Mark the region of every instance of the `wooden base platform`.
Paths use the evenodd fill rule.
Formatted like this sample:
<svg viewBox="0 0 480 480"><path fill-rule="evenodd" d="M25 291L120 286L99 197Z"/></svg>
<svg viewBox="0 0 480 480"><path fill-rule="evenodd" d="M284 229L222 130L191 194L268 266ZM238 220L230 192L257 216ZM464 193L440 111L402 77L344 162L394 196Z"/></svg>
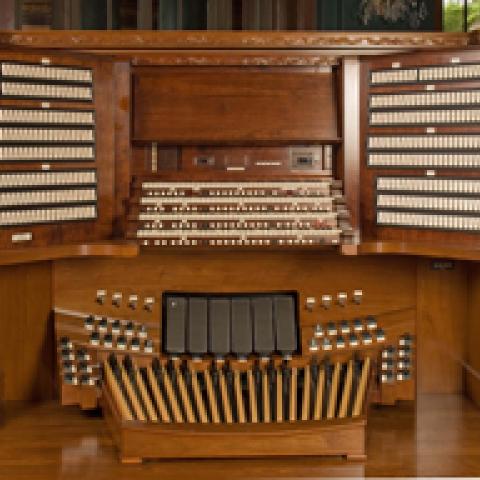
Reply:
<svg viewBox="0 0 480 480"><path fill-rule="evenodd" d="M87 480L159 479L190 478L214 480L218 478L315 478L329 476L353 477L372 476L478 476L480 469L480 410L462 396L423 396L419 401L416 416L413 406L407 403L394 408L386 407L370 410L367 437L368 462L354 463L335 458L328 459L312 457L233 460L185 460L148 462L141 465L121 465L106 425L103 418L81 411L76 407L61 407L55 402L25 407L7 407L6 424L0 427L0 480L52 479Z"/></svg>

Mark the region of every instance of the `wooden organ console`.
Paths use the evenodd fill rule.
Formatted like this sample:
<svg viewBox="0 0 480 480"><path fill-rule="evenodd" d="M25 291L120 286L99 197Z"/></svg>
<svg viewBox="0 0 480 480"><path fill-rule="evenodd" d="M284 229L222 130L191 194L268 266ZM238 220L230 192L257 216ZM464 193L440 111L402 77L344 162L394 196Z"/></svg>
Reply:
<svg viewBox="0 0 480 480"><path fill-rule="evenodd" d="M479 380L464 374L457 358L478 368L480 360L474 346L480 271L473 261L479 259L480 52L465 35L422 34L414 41L403 35L366 50L373 38L352 33L353 45L329 44L323 34L275 36L268 33L207 33L201 38L180 33L122 33L121 38L100 32L75 34L49 32L15 36L0 32L0 167L0 271L0 280L20 269L15 281L34 299L43 317L31 339L30 373L41 350L47 358L40 398L59 396L61 405L77 405L86 410L101 408L123 462L139 462L143 459L323 455L365 459L368 407L414 402L421 393L465 393L480 405ZM7 279L1 298L11 316L33 324L29 300L18 314ZM28 387L8 373L9 360L0 356L5 366L5 393L12 399L24 399Z"/></svg>

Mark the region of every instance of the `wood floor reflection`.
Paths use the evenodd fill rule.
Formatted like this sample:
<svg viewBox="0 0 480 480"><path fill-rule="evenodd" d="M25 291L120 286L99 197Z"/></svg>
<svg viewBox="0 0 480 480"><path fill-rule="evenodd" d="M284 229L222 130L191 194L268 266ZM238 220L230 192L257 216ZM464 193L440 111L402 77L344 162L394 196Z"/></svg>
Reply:
<svg viewBox="0 0 480 480"><path fill-rule="evenodd" d="M476 476L480 474L480 411L462 396L426 396L419 400L416 415L412 404L405 404L392 408L384 407L370 411L368 431L368 461L364 463L349 463L341 459L297 458L290 459L280 458L248 460L205 460L148 462L138 466L124 466L119 464L106 427L101 416L83 413L75 408L62 408L53 402L25 407L8 407L4 426L0 428L0 479L69 479L128 480L189 478L213 480L219 478L299 478L381 476Z"/></svg>

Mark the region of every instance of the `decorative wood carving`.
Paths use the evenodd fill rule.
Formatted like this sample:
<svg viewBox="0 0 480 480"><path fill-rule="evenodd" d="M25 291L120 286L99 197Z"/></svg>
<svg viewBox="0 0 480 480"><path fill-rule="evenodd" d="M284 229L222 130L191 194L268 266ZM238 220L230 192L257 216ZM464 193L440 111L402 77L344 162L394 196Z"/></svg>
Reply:
<svg viewBox="0 0 480 480"><path fill-rule="evenodd" d="M166 52L158 53L154 53L150 55L137 55L134 53L133 65L186 65L209 66L287 66L310 67L328 67L338 64L338 57L325 55L315 55L308 53L295 54L275 53L271 53L253 54L249 51L241 52L229 52L228 56L223 53L194 53L187 54L178 51L173 53Z"/></svg>
<svg viewBox="0 0 480 480"><path fill-rule="evenodd" d="M416 32L289 32L285 31L277 32L226 31L222 32L212 31L183 32L161 31L46 31L4 32L0 33L0 44L15 46L26 46L38 48L71 49L92 49L96 50L119 49L169 49L178 48L201 49L248 49L252 48L273 49L311 49L357 47L362 49L393 48L425 48L466 46L470 41L467 33Z"/></svg>

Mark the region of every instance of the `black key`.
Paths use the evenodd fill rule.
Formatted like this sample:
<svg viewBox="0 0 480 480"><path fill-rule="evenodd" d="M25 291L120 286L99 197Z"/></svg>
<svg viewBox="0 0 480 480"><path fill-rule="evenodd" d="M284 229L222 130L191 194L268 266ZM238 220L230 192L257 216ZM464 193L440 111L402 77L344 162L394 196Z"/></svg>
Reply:
<svg viewBox="0 0 480 480"><path fill-rule="evenodd" d="M232 351L235 354L240 357L249 355L253 350L253 331L250 301L248 298L233 298L231 305Z"/></svg>
<svg viewBox="0 0 480 480"><path fill-rule="evenodd" d="M165 334L164 345L164 349L167 353L176 354L184 353L186 351L185 338L186 324L187 302L186 298L180 297L168 297L166 304Z"/></svg>
<svg viewBox="0 0 480 480"><path fill-rule="evenodd" d="M253 313L254 337L254 351L263 356L269 356L275 349L273 322L273 314L272 299L267 297L257 297L252 299Z"/></svg>
<svg viewBox="0 0 480 480"><path fill-rule="evenodd" d="M273 310L276 334L276 350L280 351L283 355L290 355L297 350L297 331L295 321L295 308L294 299L290 296L276 296L273 300Z"/></svg>
<svg viewBox="0 0 480 480"><path fill-rule="evenodd" d="M188 352L194 355L202 355L208 353L208 302L206 297L191 297L189 299L187 336Z"/></svg>
<svg viewBox="0 0 480 480"><path fill-rule="evenodd" d="M230 352L230 300L221 298L213 298L209 300L209 352L219 356L224 356Z"/></svg>

